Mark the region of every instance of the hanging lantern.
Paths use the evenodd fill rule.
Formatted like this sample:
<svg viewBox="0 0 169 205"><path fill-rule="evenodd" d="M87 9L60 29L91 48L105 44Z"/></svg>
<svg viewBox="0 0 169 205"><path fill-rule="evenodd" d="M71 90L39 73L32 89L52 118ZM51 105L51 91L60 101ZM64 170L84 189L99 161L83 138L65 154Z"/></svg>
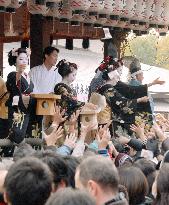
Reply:
<svg viewBox="0 0 169 205"><path fill-rule="evenodd" d="M125 0L125 3L123 9L122 17L124 17L130 19L135 15L136 9L137 0Z"/></svg>
<svg viewBox="0 0 169 205"><path fill-rule="evenodd" d="M70 1L68 0L63 0L59 10L59 14L58 18L60 19L60 22L65 23L69 23L69 19L73 18L72 17L72 11L70 7Z"/></svg>
<svg viewBox="0 0 169 205"><path fill-rule="evenodd" d="M49 20L53 20L53 18L55 18L59 16L59 14L58 7L56 3L52 4L50 4L50 8L49 6L47 13L43 16L47 16L45 17Z"/></svg>
<svg viewBox="0 0 169 205"><path fill-rule="evenodd" d="M159 24L164 24L164 12L165 0L156 0L155 5L155 9L152 21L154 22L152 23Z"/></svg>
<svg viewBox="0 0 169 205"><path fill-rule="evenodd" d="M46 6L49 7L54 7L56 3L58 3L62 0L46 0Z"/></svg>
<svg viewBox="0 0 169 205"><path fill-rule="evenodd" d="M45 15L47 12L46 1L44 0L34 0L36 1L32 0L27 0L27 6L30 13L33 14Z"/></svg>
<svg viewBox="0 0 169 205"><path fill-rule="evenodd" d="M163 35L165 32L165 35L168 31L168 26L166 25L158 25L158 28L156 30L159 34Z"/></svg>
<svg viewBox="0 0 169 205"><path fill-rule="evenodd" d="M18 0L11 0L11 2L6 9L6 12L11 12L9 13L16 12L16 8L17 10L22 4L23 3Z"/></svg>
<svg viewBox="0 0 169 205"><path fill-rule="evenodd" d="M109 28L111 30L113 27L110 20L108 19L103 26L103 28Z"/></svg>
<svg viewBox="0 0 169 205"><path fill-rule="evenodd" d="M128 21L125 27L128 28L130 28L132 30L138 30L138 24L139 26L138 21L134 22L135 21L131 22L133 21ZM136 22L137 22L137 23L136 24Z"/></svg>
<svg viewBox="0 0 169 205"><path fill-rule="evenodd" d="M103 9L99 11L99 15L105 15L106 16L111 14L112 10L112 0L104 0L104 8Z"/></svg>
<svg viewBox="0 0 169 205"><path fill-rule="evenodd" d="M153 19L154 14L155 10L155 5L154 0L148 0L146 3L146 9L145 16L146 14L145 19L147 22L151 22Z"/></svg>
<svg viewBox="0 0 169 205"><path fill-rule="evenodd" d="M167 25L169 24L169 11L168 13L169 9L169 1L167 0L165 1L164 10L164 24Z"/></svg>
<svg viewBox="0 0 169 205"><path fill-rule="evenodd" d="M129 19L124 17L122 17L119 19L118 26L122 28L126 27L127 23L128 23Z"/></svg>
<svg viewBox="0 0 169 205"><path fill-rule="evenodd" d="M89 15L96 16L100 10L101 11L104 7L104 0L92 0L91 4L88 10L89 14Z"/></svg>
<svg viewBox="0 0 169 205"><path fill-rule="evenodd" d="M70 0L70 7L73 11L73 16L70 20L71 25L74 26L79 26L81 22L83 22L85 18L85 16L83 15L86 11L87 10L88 10L91 4L91 1L89 0Z"/></svg>
<svg viewBox="0 0 169 205"><path fill-rule="evenodd" d="M88 10L91 4L91 1L89 0L70 0L70 6L73 11L74 14L84 14L86 10Z"/></svg>
<svg viewBox="0 0 169 205"><path fill-rule="evenodd" d="M136 20L140 21L144 21L146 16L146 9L147 1L149 0L137 0L136 6L135 13L133 18Z"/></svg>
<svg viewBox="0 0 169 205"><path fill-rule="evenodd" d="M147 22L141 21L140 21L138 25L136 25L135 29L136 27L136 29L141 31L145 31L149 29L149 24Z"/></svg>
<svg viewBox="0 0 169 205"><path fill-rule="evenodd" d="M106 23L107 19L102 18L98 18L94 24L94 27L97 28L102 28L105 23Z"/></svg>
<svg viewBox="0 0 169 205"><path fill-rule="evenodd" d="M73 26L80 26L80 25L84 20L85 19L84 16L83 16L79 14L74 14L72 18L70 20L70 24Z"/></svg>
<svg viewBox="0 0 169 205"><path fill-rule="evenodd" d="M125 6L125 1L123 0L113 0L112 3L113 8L112 13L112 15L119 15L119 16L123 14L123 10Z"/></svg>
<svg viewBox="0 0 169 205"><path fill-rule="evenodd" d="M119 21L119 16L111 16L111 20L110 18L108 19L107 20L104 24L104 27L112 28L113 27L117 26L117 25Z"/></svg>
<svg viewBox="0 0 169 205"><path fill-rule="evenodd" d="M8 7L11 2L11 0L0 0L0 12L5 12L6 8L7 7Z"/></svg>
<svg viewBox="0 0 169 205"><path fill-rule="evenodd" d="M91 16L87 15L84 20L84 22L83 20L84 26L91 26L95 23L97 19L96 16Z"/></svg>

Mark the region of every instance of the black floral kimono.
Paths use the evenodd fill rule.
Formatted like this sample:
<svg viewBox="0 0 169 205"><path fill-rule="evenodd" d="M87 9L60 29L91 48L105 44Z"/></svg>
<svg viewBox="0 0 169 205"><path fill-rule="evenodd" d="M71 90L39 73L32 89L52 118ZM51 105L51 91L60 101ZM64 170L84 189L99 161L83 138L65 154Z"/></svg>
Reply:
<svg viewBox="0 0 169 205"><path fill-rule="evenodd" d="M121 94L121 95L129 99L135 99L140 98L146 96L148 96L148 86L146 85L135 86L129 85L120 81L113 87ZM153 124L153 115L151 106L151 102L149 101L145 103L138 103L137 105L137 109L136 113L137 113L135 117L135 124L140 124L144 122L145 124L145 131L149 131Z"/></svg>
<svg viewBox="0 0 169 205"><path fill-rule="evenodd" d="M59 100L59 104L63 110L64 109L66 110L65 115L69 117L68 118L75 112L83 106L84 106L85 103L77 100L77 97L75 92L74 89L63 83L60 83L56 85L54 91L56 95L61 95L61 100Z"/></svg>
<svg viewBox="0 0 169 205"><path fill-rule="evenodd" d="M12 141L16 143L20 143L26 136L29 137L40 137L41 129L41 118L39 121L35 114L36 112L36 104L35 100L30 97L28 105L26 107L23 101L22 95L29 96L30 94L33 90L33 84L30 80L28 76L26 74L22 75L20 80L16 83L16 72L12 72L8 75L6 84L8 92L10 93L9 98L6 103L8 107L8 113L9 133L8 138ZM18 105L13 104L13 101L15 96L19 97ZM37 129L37 136L33 136L34 130Z"/></svg>
<svg viewBox="0 0 169 205"><path fill-rule="evenodd" d="M148 89L147 85L134 86L128 85L128 84L121 81L118 81L114 88L120 95L130 100L136 99L139 98L146 96L148 96ZM153 123L153 118L151 109L150 102L146 102L148 103L141 103L137 104L137 108L134 112L138 114L135 117L135 121L132 122L136 122L134 123L139 124L142 122L144 122L146 126L145 129L149 130L151 127ZM101 72L97 74L96 74L95 78L93 78L90 84L89 89L89 98L92 92L99 92L99 90L106 82L103 78L103 73ZM108 106L107 111L108 109L107 114L103 113L102 116L109 116L108 113L110 109ZM120 129L122 133L121 127L120 125ZM131 118L131 117L132 116L128 117ZM102 120L105 121L107 120ZM113 123L116 124L118 123ZM123 127L125 126L124 124Z"/></svg>
<svg viewBox="0 0 169 205"><path fill-rule="evenodd" d="M117 89L112 85L111 84L107 84L98 89L98 93L105 96L107 103L111 109L111 117L113 121L112 124L113 135L114 134L116 133L117 135L122 134L126 136L131 135L132 133L130 130L130 125L135 123L136 121L136 117L138 114L138 105L143 103L137 103L137 99L136 98L130 99L125 97L121 95ZM128 91L126 90L123 91L126 92L126 96L129 95ZM134 98L134 94L131 90L131 96L132 94Z"/></svg>

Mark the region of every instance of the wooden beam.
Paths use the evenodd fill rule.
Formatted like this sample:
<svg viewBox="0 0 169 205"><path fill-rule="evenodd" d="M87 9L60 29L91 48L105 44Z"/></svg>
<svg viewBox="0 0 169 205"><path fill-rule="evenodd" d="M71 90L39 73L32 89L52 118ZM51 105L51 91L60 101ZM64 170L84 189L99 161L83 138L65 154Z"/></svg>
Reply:
<svg viewBox="0 0 169 205"><path fill-rule="evenodd" d="M3 36L5 37L0 37L0 43L8 43L21 41L22 37L20 36Z"/></svg>

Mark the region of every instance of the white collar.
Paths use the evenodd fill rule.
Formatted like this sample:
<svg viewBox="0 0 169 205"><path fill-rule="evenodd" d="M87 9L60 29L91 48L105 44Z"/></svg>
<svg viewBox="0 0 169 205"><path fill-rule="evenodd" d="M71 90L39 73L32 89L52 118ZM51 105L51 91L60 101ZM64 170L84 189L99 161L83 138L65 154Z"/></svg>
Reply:
<svg viewBox="0 0 169 205"><path fill-rule="evenodd" d="M49 70L47 69L44 63L42 65L43 69L45 69L47 71L54 71L55 67L53 65L52 68Z"/></svg>

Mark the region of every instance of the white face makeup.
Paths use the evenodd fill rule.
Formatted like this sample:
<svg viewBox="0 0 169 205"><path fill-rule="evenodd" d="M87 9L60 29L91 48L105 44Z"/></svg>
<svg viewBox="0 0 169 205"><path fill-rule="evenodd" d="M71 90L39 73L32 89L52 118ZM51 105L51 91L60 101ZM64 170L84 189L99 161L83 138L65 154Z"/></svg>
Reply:
<svg viewBox="0 0 169 205"><path fill-rule="evenodd" d="M74 80L76 79L77 71L76 69L73 69L73 72L69 74L66 78L67 78L67 80L70 84L73 83Z"/></svg>
<svg viewBox="0 0 169 205"><path fill-rule="evenodd" d="M16 67L18 72L23 72L26 68L28 64L28 57L26 53L20 53L16 60Z"/></svg>
<svg viewBox="0 0 169 205"><path fill-rule="evenodd" d="M117 68L117 70L120 76L122 75L123 66L119 66L121 67Z"/></svg>
<svg viewBox="0 0 169 205"><path fill-rule="evenodd" d="M119 80L120 80L120 76L118 71L116 70L109 72L108 75L110 79L110 81L112 85L116 85Z"/></svg>

